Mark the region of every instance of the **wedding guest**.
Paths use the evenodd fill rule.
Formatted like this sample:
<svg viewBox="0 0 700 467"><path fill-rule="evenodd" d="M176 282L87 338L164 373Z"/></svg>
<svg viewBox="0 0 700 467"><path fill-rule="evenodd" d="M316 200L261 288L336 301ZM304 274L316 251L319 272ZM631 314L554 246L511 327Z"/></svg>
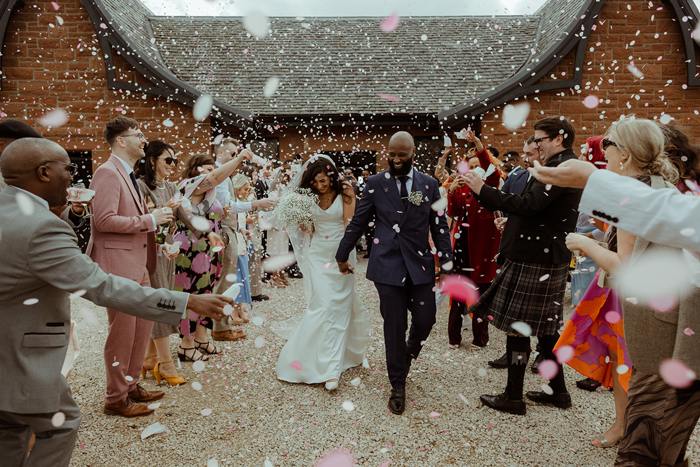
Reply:
<svg viewBox="0 0 700 467"><path fill-rule="evenodd" d="M183 195L191 205L193 215L198 217L197 221L190 222L186 219L178 219L173 239L180 242L180 253L176 261L175 289L192 293L203 294L212 293L220 278L224 244L220 237L223 208L217 198L216 187L233 173L243 160L250 160L253 154L245 149L242 153L215 170L215 160L207 155L193 155L186 161L179 187ZM181 322L180 329L181 342L177 357L182 361L208 360L208 355L219 355L222 351L208 341L206 329L212 327L212 321L191 311L189 317ZM236 340L244 338L246 334L239 330L226 329L225 331L211 331L214 339Z"/></svg>
<svg viewBox="0 0 700 467"><path fill-rule="evenodd" d="M480 205L467 185L465 175L458 174L448 190L447 214L457 220L453 235L454 273L469 277L482 292L487 289L498 268L494 258L498 252L500 233L494 223L494 214ZM448 328L449 347L456 349L461 345L462 317L465 313L465 303L452 299L449 313ZM468 348L477 350L486 346L489 340L488 321L473 313L472 318L473 340ZM479 138L468 129L466 137L467 141L475 144L475 156L469 161L475 160L480 163L485 174L492 165L489 156ZM500 181L498 170L492 170L490 175L485 176L485 184L498 188Z"/></svg>
<svg viewBox="0 0 700 467"><path fill-rule="evenodd" d="M466 174L468 184L483 207L492 210L500 210L510 214L503 233L499 260L503 257L503 264L489 287L469 310L485 319L493 317L491 324L508 334L506 348L508 355L508 382L504 393L494 396L486 393L480 397L483 404L500 411L522 415L526 414L526 404L522 399L525 372L530 353L530 338L511 327L518 322L529 326L531 335L538 337L544 359L557 360L551 352L559 336L557 330L563 315L563 303L571 254L566 248L565 235L574 230L581 191L554 186L548 187L534 179L530 180L521 195L507 194L485 184L482 178L473 172ZM577 158L571 148L575 137L575 130L569 121L562 117L549 117L535 123L535 142L547 166L556 166L565 161ZM551 395L543 391L530 391L525 395L534 402L548 403L560 408L571 408L571 398L566 388L563 371L560 364L557 373L550 382Z"/></svg>
<svg viewBox="0 0 700 467"><path fill-rule="evenodd" d="M508 177L513 171L517 171L521 170L520 155L517 151L509 151L504 154L502 170L504 174L504 179Z"/></svg>
<svg viewBox="0 0 700 467"><path fill-rule="evenodd" d="M658 123L665 135L665 151L671 161L679 172L679 188L682 192L687 193L692 191L692 186L696 186L700 181L700 146L691 142L686 133L680 128L674 125L666 125Z"/></svg>
<svg viewBox="0 0 700 467"><path fill-rule="evenodd" d="M248 217L253 221L247 225L251 235L251 240L252 252L249 259L248 265L250 281L250 290L252 302L269 300L270 297L262 292L262 285L264 272L261 265L263 254L262 233L258 219L259 215L254 212L250 212ZM253 201L258 200L257 191L252 187L256 187L259 180L258 175L259 171L259 167L251 164L244 164L239 172L251 180L251 187L250 194L247 200Z"/></svg>
<svg viewBox="0 0 700 467"><path fill-rule="evenodd" d="M533 176L543 183L560 186L584 189L579 208L582 212L602 218L606 221L637 236L656 243L686 249L695 253L700 253L700 196L687 196L677 190L654 190L639 181L619 176L609 171L599 171L590 164L582 161L568 161L557 167L544 167L538 164L529 169Z"/></svg>
<svg viewBox="0 0 700 467"><path fill-rule="evenodd" d="M0 338L3 343L3 357L0 361L3 383L0 387L0 449L2 465L67 467L70 463L81 419L80 410L61 371L67 352L71 323L71 302L69 295L80 291L84 298L109 309L117 309L145 320L155 320L175 324L189 308L209 317L223 316L223 308L231 299L218 296L198 297L165 290L142 287L133 280L106 273L78 248L76 234L48 209L65 204L74 172L69 156L59 145L46 139L26 138L9 144L0 162L0 166L8 185L0 194L0 223L2 230L0 241L0 256L5 262L0 270L0 298L5 316L9 317L0 329ZM28 216L18 209L16 198L22 192L35 211ZM126 398L126 407L141 407L144 415L154 412ZM37 436L30 457L26 457L31 433ZM58 412L64 417L60 424L56 422ZM36 302L28 308L27 299L32 299Z"/></svg>
<svg viewBox="0 0 700 467"><path fill-rule="evenodd" d="M104 129L104 138L112 152L111 157L95 171L91 184L95 194L91 204L93 215L91 223L91 234L86 253L106 272L130 279L144 286L150 286L150 277L155 274L157 263L155 236L156 226L169 222L173 214L160 207L150 213L137 184L133 169L134 164L144 156L144 146L147 141L137 121L124 117L117 117L107 123ZM153 324L151 321L126 314L115 309L107 308L109 326L104 351L107 390L105 396L104 413L128 417L144 415L153 412L144 406L133 404L129 401L149 402L163 397L164 391L146 391L138 383Z"/></svg>
<svg viewBox="0 0 700 467"><path fill-rule="evenodd" d="M622 438L628 398L627 393L631 374L630 370L618 372L620 365L633 368L627 351L623 327L622 308L619 292L611 286L609 279L621 265L631 259L637 237L611 225L605 235L606 249L594 239L580 234L570 234L567 238L567 247L572 251L577 250L603 267L590 284L573 314L567 322L555 349L567 345L573 346L575 352L574 357L567 364L582 374L614 390L615 402L615 423L604 433L595 437L592 443L598 447L610 447ZM663 180L674 184L679 174L663 153L664 134L652 121L641 119L626 119L614 124L602 140L608 170L651 184L655 176L663 187ZM598 145L597 137L591 144Z"/></svg>
<svg viewBox="0 0 700 467"><path fill-rule="evenodd" d="M172 146L159 140L150 141L145 150L145 157L137 163L135 171L139 188L151 213L155 210L167 207L174 211L176 218L184 217L185 211L180 208L180 201L174 198L179 195L177 185L167 179L177 167L178 161ZM169 324L156 322L153 326L147 348L141 374L144 379L147 372L151 373L159 384L163 378L173 387L187 382L187 380L179 376L170 352L169 336L178 332L177 327ZM150 277L151 288L173 290L174 282L176 253L170 252L170 246L174 243L171 233L171 228L174 224L173 219L168 223L160 226L156 236L159 252L155 273Z"/></svg>
<svg viewBox="0 0 700 467"><path fill-rule="evenodd" d="M252 310L253 304L251 290L251 285L249 269L249 260L252 254L253 248L252 241L252 233L248 228L248 224L254 223L254 218L245 213L238 213L236 216L237 227L235 233L237 238L238 252L238 259L235 273L236 275L235 283L239 285L240 289L238 294L234 301L234 317L232 313L232 322L235 324L247 323L249 321L243 310L242 304L247 303ZM239 173L234 176L231 181L234 195L234 200L239 202L247 200L252 193L250 180L244 175Z"/></svg>

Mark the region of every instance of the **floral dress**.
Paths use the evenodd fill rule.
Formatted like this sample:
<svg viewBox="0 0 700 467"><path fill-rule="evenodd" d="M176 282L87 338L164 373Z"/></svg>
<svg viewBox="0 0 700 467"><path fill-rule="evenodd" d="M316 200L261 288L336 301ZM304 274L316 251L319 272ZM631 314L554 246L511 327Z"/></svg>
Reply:
<svg viewBox="0 0 700 467"><path fill-rule="evenodd" d="M203 225L189 225L178 218L176 229L172 240L181 242L179 255L175 261L175 271L174 290L197 294L204 294L213 293L214 287L218 284L222 268L223 250L214 252L206 236L199 238L198 233L209 230L219 234L221 230L221 220L223 213L223 207L216 198L216 188L212 189L206 192L204 197L200 203L192 206L192 215L201 219L206 219L209 225L208 229L202 229ZM197 323L212 329L212 321L189 310L189 319L181 320L180 335L184 338L193 338ZM202 175L196 178L183 180L179 186L183 196L189 199L199 184L207 175Z"/></svg>

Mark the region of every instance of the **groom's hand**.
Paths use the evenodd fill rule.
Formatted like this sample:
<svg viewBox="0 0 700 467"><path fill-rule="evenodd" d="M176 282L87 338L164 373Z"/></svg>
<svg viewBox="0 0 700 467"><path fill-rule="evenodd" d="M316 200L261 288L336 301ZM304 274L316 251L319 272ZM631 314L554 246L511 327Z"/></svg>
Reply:
<svg viewBox="0 0 700 467"><path fill-rule="evenodd" d="M350 274L354 274L354 268L353 268L348 261L342 262L338 261L338 266L341 273L341 274L345 275Z"/></svg>

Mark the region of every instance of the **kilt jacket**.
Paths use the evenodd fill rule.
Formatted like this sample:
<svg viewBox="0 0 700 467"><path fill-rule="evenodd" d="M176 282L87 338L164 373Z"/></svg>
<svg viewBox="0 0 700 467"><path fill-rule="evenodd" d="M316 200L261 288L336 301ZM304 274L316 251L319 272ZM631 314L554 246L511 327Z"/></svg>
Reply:
<svg viewBox="0 0 700 467"><path fill-rule="evenodd" d="M557 264L568 263L571 259L571 252L564 246L567 233L575 231L578 215L577 209L582 193L582 189L566 188L554 186L549 187L532 177L520 195L505 193L495 188L484 185L477 199L482 206L491 211L501 210L509 214L508 221L502 235L499 263L506 259L514 261L549 264ZM566 149L548 159L545 166L554 168L566 160L577 159L572 149Z"/></svg>

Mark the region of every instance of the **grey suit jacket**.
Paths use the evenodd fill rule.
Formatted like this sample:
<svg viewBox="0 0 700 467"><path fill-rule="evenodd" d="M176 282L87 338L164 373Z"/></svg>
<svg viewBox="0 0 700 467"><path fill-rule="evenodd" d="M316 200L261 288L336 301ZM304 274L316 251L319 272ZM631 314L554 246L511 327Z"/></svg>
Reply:
<svg viewBox="0 0 700 467"><path fill-rule="evenodd" d="M4 343L0 356L0 372L4 381L0 385L0 411L19 413L49 413L58 411L61 392L63 385L61 371L68 345L71 319L69 293L85 290L84 297L97 304L146 319L177 325L187 304L188 294L160 289L143 288L131 280L107 274L78 248L76 235L68 225L31 197L35 207L33 215L27 217L19 209L16 200L17 189L8 185L0 194L0 312L4 324L0 328L0 342ZM29 299L39 300L36 304L23 304Z"/></svg>

